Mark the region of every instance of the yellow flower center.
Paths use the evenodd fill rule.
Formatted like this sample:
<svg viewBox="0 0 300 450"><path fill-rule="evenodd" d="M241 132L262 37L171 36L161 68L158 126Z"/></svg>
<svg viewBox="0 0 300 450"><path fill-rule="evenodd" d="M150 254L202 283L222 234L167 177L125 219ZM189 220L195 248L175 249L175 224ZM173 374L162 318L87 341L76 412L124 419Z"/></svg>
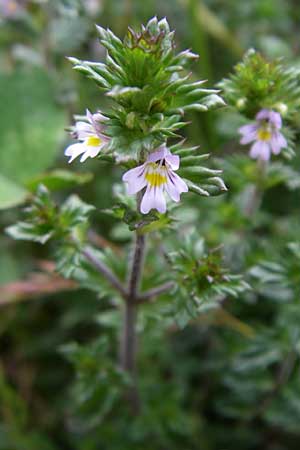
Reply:
<svg viewBox="0 0 300 450"><path fill-rule="evenodd" d="M95 136L90 136L92 137L88 137L86 143L89 146L97 147L98 146L101 144L101 140L100 138Z"/></svg>
<svg viewBox="0 0 300 450"><path fill-rule="evenodd" d="M262 141L269 141L271 138L271 131L265 128L262 128L258 130L257 135L258 139Z"/></svg>
<svg viewBox="0 0 300 450"><path fill-rule="evenodd" d="M158 170L158 165L154 163L149 163L150 167L153 168L153 171L149 172L149 171L145 174L145 178L151 187L158 187L166 183L167 179L165 175Z"/></svg>

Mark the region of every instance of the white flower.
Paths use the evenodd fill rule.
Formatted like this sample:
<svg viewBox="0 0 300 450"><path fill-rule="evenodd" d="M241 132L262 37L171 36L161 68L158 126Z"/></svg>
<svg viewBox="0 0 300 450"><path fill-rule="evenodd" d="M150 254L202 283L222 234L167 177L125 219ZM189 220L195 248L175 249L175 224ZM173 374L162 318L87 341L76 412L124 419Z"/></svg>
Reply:
<svg viewBox="0 0 300 450"><path fill-rule="evenodd" d="M287 147L287 142L285 138L279 130L282 128L282 122L281 115L277 112L271 110L263 109L256 115L256 121L254 124L250 124L240 127L239 131L242 136L240 143L244 145L254 142L253 143L250 150L250 156L255 159L259 159L267 161L270 159L272 153L278 155L281 151L281 149Z"/></svg>
<svg viewBox="0 0 300 450"><path fill-rule="evenodd" d="M80 141L67 147L65 151L65 156L70 156L69 163L70 163L81 154L80 162L84 162L88 157L92 158L96 157L104 146L109 142L109 138L104 133L105 127L104 122L108 119L99 112L92 114L88 109L86 112L86 117L87 121L79 121L75 123L74 137Z"/></svg>
<svg viewBox="0 0 300 450"><path fill-rule="evenodd" d="M140 209L143 214L147 214L151 209L155 209L162 213L166 213L166 200L164 194L165 190L174 202L180 202L180 193L188 191L188 186L174 171L178 170L180 162L179 155L172 155L169 149L164 145L149 155L145 163L126 172L123 176L123 181L127 183L127 191L129 195L133 195L140 191L146 187L141 203Z"/></svg>

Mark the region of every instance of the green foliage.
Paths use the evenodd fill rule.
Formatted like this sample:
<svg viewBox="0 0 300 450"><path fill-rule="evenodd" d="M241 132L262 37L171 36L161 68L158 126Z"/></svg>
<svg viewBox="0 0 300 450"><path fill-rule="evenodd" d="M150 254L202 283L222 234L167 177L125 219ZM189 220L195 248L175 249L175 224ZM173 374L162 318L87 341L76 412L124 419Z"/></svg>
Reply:
<svg viewBox="0 0 300 450"><path fill-rule="evenodd" d="M75 409L77 416L81 418L81 432L90 430L102 423L105 419L120 403L125 386L130 384L125 373L116 367L112 361L109 352L110 345L107 338L103 337L93 343L87 351L86 347L75 343L70 343L64 346L61 350L66 357L73 365L77 374L77 379L76 383L73 387L72 397L76 399Z"/></svg>
<svg viewBox="0 0 300 450"><path fill-rule="evenodd" d="M52 201L47 190L41 185L31 206L25 210L25 221L18 223L7 228L7 233L15 239L29 240L43 244L47 242L55 233L55 229L57 222L57 210L55 205Z"/></svg>
<svg viewBox="0 0 300 450"><path fill-rule="evenodd" d="M228 270L222 267L221 262L221 256L218 248L208 251L206 250L204 241L198 238L195 232L189 234L184 243L178 251L171 251L168 256L172 269L173 277L176 286L175 295L175 300L172 305L171 309L179 326L184 327L191 319L195 319L202 312L212 308L217 308L227 297L232 298L237 298L242 293L249 288L249 285L243 280L241 276L228 273Z"/></svg>
<svg viewBox="0 0 300 450"><path fill-rule="evenodd" d="M197 154L197 147L187 148L182 148L180 143L171 147L172 151L180 156L180 164L179 175L186 179L188 185L190 190L191 191L201 196L214 196L222 194L228 190L222 178L218 175L222 174L222 170L210 169L199 164L208 159L210 155L208 154Z"/></svg>
<svg viewBox="0 0 300 450"><path fill-rule="evenodd" d="M259 265L252 267L250 273L256 279L259 288L262 289L263 295L273 299L278 299L278 301L285 301L292 300L300 294L300 277L299 273L300 253L300 244L297 242L290 242L282 252L282 256L278 255L276 261L262 261Z"/></svg>
<svg viewBox="0 0 300 450"><path fill-rule="evenodd" d="M4 428L0 428L0 437L1 439L0 448L4 450L21 446L25 450L38 450L41 445L47 450L54 450L55 448L48 437L41 433L38 433L30 430L29 416L30 412L22 398L19 394L7 381L2 368L0 370L0 395L1 403L0 416L6 427Z"/></svg>
<svg viewBox="0 0 300 450"><path fill-rule="evenodd" d="M0 17L0 60L3 73L0 77L1 108L0 207L14 206L28 199L31 203L22 221L8 231L26 243L1 236L1 295L0 448L4 450L99 450L216 450L299 449L299 348L299 244L300 226L298 134L299 124L299 65L297 33L300 9L290 0L220 1L168 0L164 2L111 0L97 3L100 8L90 19L87 9L94 0L54 0L50 2L20 2L22 11L15 18ZM142 407L139 417L131 415L125 394L131 382L114 362L118 358L122 306L120 296L81 253L84 248L125 282L132 255L131 229L148 234L141 293L171 281L169 290L141 305L137 320L139 384ZM167 138L172 152L180 155L180 174L189 184L189 190L203 197L186 194L163 215L153 212L145 216L137 213L135 199L124 194L119 165L129 170L152 149ZM109 110L109 133L113 137L111 154L101 154L98 159L86 163L95 177L89 185L90 173L61 169L50 169L59 150L64 118L87 108ZM274 158L266 167L251 160L237 142L237 130L265 106L281 112L285 137L289 140L289 162ZM180 62L171 35L156 30L167 23L155 21L119 41L109 30L97 30L104 46L96 46L93 24L96 20L121 35L130 23L138 24L156 12L162 17L167 13L177 32ZM200 112L211 102L222 103L216 92L205 92L200 76L216 81L226 76L242 50L254 45L259 51L249 53L222 85L229 108L207 114ZM98 83L100 97L84 77L72 76L68 61L60 56L68 49L79 58L75 63ZM65 202L61 189L81 190L81 197L96 205L91 233L87 233L91 208L74 195ZM17 220L17 210L1 211L2 227ZM180 53L182 43L200 53L199 66L192 53ZM173 144L179 133L188 138L188 143ZM32 245L31 241L47 241L47 247ZM108 52L104 63L81 62L103 60L105 45ZM208 151L218 157L208 166ZM225 190L221 168L228 191L225 197L216 196ZM126 75L130 63L136 62L135 70ZM49 250L54 249L55 273ZM194 62L192 75L188 76L189 62ZM56 192L53 197L39 183ZM203 153L192 147L200 143ZM116 193L114 203L109 192Z"/></svg>
<svg viewBox="0 0 300 450"><path fill-rule="evenodd" d="M174 35L165 19L159 21L155 17L137 32L129 29L123 42L109 30L97 27L101 43L107 51L106 63L98 63L79 60L75 58L70 58L75 68L94 80L105 94L114 100L116 105L109 115L108 133L112 138L110 148L119 152L131 153L134 157L145 148L152 150L154 146L172 136L176 136L176 131L183 126L182 117L185 111L206 111L224 104L223 100L217 95L218 91L203 88L203 81L191 82L185 71L191 60L198 59L196 55L187 50L176 54L174 50Z"/></svg>
<svg viewBox="0 0 300 450"><path fill-rule="evenodd" d="M287 125L288 120L292 126L299 114L300 76L299 68L283 64L281 59L270 61L261 54L251 49L247 52L242 61L236 65L234 73L228 78L219 83L219 87L224 91L224 96L228 104L239 111L243 115L252 120L259 111L265 108L278 111L284 119L283 133L286 138L288 145L286 149L283 149L282 154L289 159L295 155L295 132L292 127Z"/></svg>
<svg viewBox="0 0 300 450"><path fill-rule="evenodd" d="M94 207L83 202L75 194L68 198L62 205L60 210L51 198L48 190L42 185L40 185L36 195L33 199L31 206L25 209L25 220L7 228L7 233L15 239L28 240L44 244L53 237L64 242L67 241L72 245L72 239L82 239L82 234L86 229L88 224L87 219Z"/></svg>
<svg viewBox="0 0 300 450"><path fill-rule="evenodd" d="M297 68L286 66L280 60L270 61L254 50L249 50L244 57L243 61L239 63L235 66L235 71L230 78L223 80L219 85L223 90L226 101L231 105L239 109L243 114L252 119L257 112L264 108L273 109L277 110L286 117L291 117L299 108L299 96L300 92L299 75L299 71Z"/></svg>

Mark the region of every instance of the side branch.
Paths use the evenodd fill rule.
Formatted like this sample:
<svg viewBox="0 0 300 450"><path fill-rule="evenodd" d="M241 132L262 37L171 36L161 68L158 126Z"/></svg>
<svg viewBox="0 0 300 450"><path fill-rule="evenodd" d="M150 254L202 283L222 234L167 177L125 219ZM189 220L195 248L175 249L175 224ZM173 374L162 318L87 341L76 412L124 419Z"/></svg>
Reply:
<svg viewBox="0 0 300 450"><path fill-rule="evenodd" d="M151 289L139 295L138 300L140 302L145 302L152 299L153 298L171 290L172 290L175 285L174 282L170 281Z"/></svg>
<svg viewBox="0 0 300 450"><path fill-rule="evenodd" d="M88 248L83 248L82 253L85 257L94 267L98 272L106 278L115 289L119 291L124 298L128 297L127 296L127 292L125 288L117 277L100 259L96 258L93 254Z"/></svg>

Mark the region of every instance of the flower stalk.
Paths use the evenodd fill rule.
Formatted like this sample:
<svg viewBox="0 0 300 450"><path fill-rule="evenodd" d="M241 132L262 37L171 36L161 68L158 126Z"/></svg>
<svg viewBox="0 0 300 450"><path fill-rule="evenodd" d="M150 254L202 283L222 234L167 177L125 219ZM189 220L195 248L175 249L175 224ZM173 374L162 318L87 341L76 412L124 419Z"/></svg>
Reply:
<svg viewBox="0 0 300 450"><path fill-rule="evenodd" d="M253 185L253 189L250 196L248 201L245 207L245 213L246 217L250 218L259 210L262 200L264 192L264 182L265 180L268 161L259 159L257 161L257 167L258 177L255 184Z"/></svg>

